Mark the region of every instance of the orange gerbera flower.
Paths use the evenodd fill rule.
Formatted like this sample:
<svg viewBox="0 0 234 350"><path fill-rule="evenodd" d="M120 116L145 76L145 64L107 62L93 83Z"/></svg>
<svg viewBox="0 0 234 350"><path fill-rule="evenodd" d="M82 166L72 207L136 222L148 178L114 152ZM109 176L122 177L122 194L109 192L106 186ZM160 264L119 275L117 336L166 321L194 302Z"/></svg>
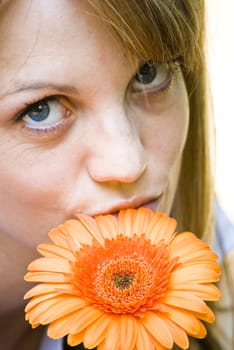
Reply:
<svg viewBox="0 0 234 350"><path fill-rule="evenodd" d="M89 349L97 346L99 350L155 350L171 349L175 343L184 350L189 347L188 336L203 338L206 334L206 329L201 321L214 322L214 314L203 300L217 300L220 296L219 290L212 283L219 279L220 270L216 262L217 256L207 245L190 232L175 234L176 221L160 212L154 213L147 208L121 210L117 218L111 215L99 215L93 218L83 214L77 214L78 220L70 220L50 231L49 235L53 243L42 244L37 248L44 257L37 259L29 265L29 271L25 277L26 281L41 282L26 294L24 298L31 298L26 307L26 319L34 326L49 324L48 335L53 338L59 338L68 335L68 343L73 346L83 342L85 347Z"/></svg>

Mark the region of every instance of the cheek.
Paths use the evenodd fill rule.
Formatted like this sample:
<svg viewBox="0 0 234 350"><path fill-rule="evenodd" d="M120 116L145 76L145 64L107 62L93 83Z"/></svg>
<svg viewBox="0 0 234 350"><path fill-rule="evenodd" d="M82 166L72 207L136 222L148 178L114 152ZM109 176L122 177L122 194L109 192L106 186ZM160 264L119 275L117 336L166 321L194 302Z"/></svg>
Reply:
<svg viewBox="0 0 234 350"><path fill-rule="evenodd" d="M178 158L180 158L184 147L188 131L189 117L189 111L187 93L182 82L180 87L178 85L178 89L174 89L174 94L172 91L164 102L163 106L156 105L152 107L152 111L154 114L148 124L147 128L144 128L144 140L146 147L157 163L163 164L166 169L170 168Z"/></svg>
<svg viewBox="0 0 234 350"><path fill-rule="evenodd" d="M20 151L16 149L10 155L3 164L5 163L5 171L0 177L2 190L1 195L9 193L11 198L15 197L16 203L20 198L20 203L33 206L37 206L43 208L48 207L59 207L60 195L62 198L62 188L69 183L69 173L65 171L66 165L63 166L62 155L58 154L49 157L47 151L43 156L41 151L38 152L29 147L28 148Z"/></svg>
<svg viewBox="0 0 234 350"><path fill-rule="evenodd" d="M180 111L172 110L173 116L173 121L172 118L165 118L165 122L162 127L162 131L159 135L157 144L155 145L157 150L155 155L158 155L159 159L164 160L171 164L175 161L181 156L185 143L187 135L188 127L188 114L178 113Z"/></svg>
<svg viewBox="0 0 234 350"><path fill-rule="evenodd" d="M69 159L67 154L63 153L59 150L53 151L37 150L35 146L25 145L15 145L7 143L5 145L1 144L0 162L4 171L0 171L0 201L1 205L0 218L0 231L4 232L32 246L34 246L40 242L48 239L47 232L54 226L62 222L66 219L66 210L69 200L69 196L72 192L73 180L75 171ZM63 160L67 156L67 162L65 165Z"/></svg>

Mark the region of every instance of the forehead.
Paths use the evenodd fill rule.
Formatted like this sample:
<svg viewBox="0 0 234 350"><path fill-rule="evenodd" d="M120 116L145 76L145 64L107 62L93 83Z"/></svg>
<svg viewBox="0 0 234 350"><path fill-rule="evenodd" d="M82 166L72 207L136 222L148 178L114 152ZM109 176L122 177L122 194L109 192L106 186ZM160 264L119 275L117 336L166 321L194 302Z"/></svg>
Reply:
<svg viewBox="0 0 234 350"><path fill-rule="evenodd" d="M32 80L37 80L39 76L42 78L46 77L56 83L56 78L59 82L70 79L71 83L74 76L74 72L79 65L79 74L87 74L85 67L89 67L90 74L97 74L97 65L104 67L113 63L113 56L118 65L126 66L126 59L123 50L102 21L96 17L88 5L86 1L78 0L40 0L16 0L8 3L3 9L1 13L0 26L0 63L1 81L0 90L12 81L21 80L25 80L29 75Z"/></svg>
<svg viewBox="0 0 234 350"><path fill-rule="evenodd" d="M85 34L87 40L87 33L90 39L98 27L101 32L101 21L97 20L86 2L74 0L65 1L59 0L52 0L48 1L44 0L15 0L10 2L7 6L3 6L1 14L0 29L1 43L8 52L20 54L25 49L31 50L35 54L42 54L44 53L49 55L54 48L58 49L62 49L64 53L71 49L71 44L77 44L76 39Z"/></svg>

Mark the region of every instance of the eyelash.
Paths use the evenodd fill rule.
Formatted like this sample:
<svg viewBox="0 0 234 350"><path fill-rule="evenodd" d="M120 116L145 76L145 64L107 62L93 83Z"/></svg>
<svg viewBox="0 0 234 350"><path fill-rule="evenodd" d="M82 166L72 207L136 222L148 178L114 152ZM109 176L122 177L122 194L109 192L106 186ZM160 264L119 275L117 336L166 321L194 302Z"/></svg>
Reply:
<svg viewBox="0 0 234 350"><path fill-rule="evenodd" d="M42 129L38 128L31 128L29 127L25 124L22 125L22 129L26 132L32 135L41 136L53 135L55 136L61 132L65 127L64 123L62 121L61 123L54 126L47 127Z"/></svg>
<svg viewBox="0 0 234 350"><path fill-rule="evenodd" d="M49 96L47 95L35 101L28 102L24 104L24 108L14 117L14 121L21 125L22 130L26 132L31 135L35 135L39 137L55 136L64 131L68 125L70 117L64 118L60 121L52 125L40 127L36 127L28 126L26 122L23 119L37 104L50 102L52 101L56 101L61 104L62 107L67 110L68 116L75 114L70 105L68 107L68 101L63 96L55 95ZM170 89L173 81L175 77L175 72L179 69L180 65L177 59L176 60L166 63L168 70L168 76L166 80L161 87L147 89L147 85L139 91L133 91L133 93L137 95L144 94L150 95L151 94L155 94L159 95L164 93ZM136 72L132 81L136 80ZM142 65L138 68L137 72L139 72ZM155 66L158 64L153 62Z"/></svg>
<svg viewBox="0 0 234 350"><path fill-rule="evenodd" d="M180 68L180 66L179 59L175 59L165 63L158 63L154 61L150 60L143 62L139 67L133 79L132 85L136 79L137 75L140 71L141 67L148 63L153 65L157 68L157 67L161 68L162 67L167 69L167 76L166 78L161 85L151 88L147 87L147 84L142 84L143 87L138 91L133 89L133 94L138 95L159 95L163 94L169 90L170 89L175 78L175 74ZM165 67L162 66L165 65Z"/></svg>
<svg viewBox="0 0 234 350"><path fill-rule="evenodd" d="M53 135L55 136L60 133L66 128L69 118L65 118L63 119L59 122L54 125L47 126L49 127L44 126L40 128L38 127L33 127L27 126L26 122L23 121L24 116L26 116L30 111L33 107L40 103L46 103L52 101L56 101L60 103L64 108L66 108L69 115L71 114L71 111L68 106L68 103L65 102L65 98L61 96L55 95L49 95L51 96L46 95L40 99L33 101L25 103L24 108L14 117L14 121L22 125L21 126L22 130L26 132L31 135L42 136L40 137Z"/></svg>

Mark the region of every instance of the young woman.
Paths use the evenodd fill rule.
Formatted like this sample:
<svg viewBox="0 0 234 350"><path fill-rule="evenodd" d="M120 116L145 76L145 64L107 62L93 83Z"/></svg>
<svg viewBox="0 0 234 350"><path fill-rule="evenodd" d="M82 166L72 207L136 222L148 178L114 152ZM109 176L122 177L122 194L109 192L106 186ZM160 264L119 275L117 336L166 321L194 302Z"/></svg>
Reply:
<svg viewBox="0 0 234 350"><path fill-rule="evenodd" d="M23 279L28 263L35 258L37 244L47 240L47 232L53 227L81 212L91 215L117 212L122 208L143 206L163 211L177 219L181 230L191 230L210 243L214 243L214 198L210 152L212 148L210 141L210 116L207 112L206 68L203 49L204 29L204 4L202 0L133 0L129 1L113 0L49 0L4 0L0 5L0 169L0 260L1 264L0 309L0 342L4 349L62 349L62 341L51 341L43 336L44 329L32 330L24 320L24 307L23 296L28 287ZM232 303L225 285L225 276L230 279L228 266L223 278L224 289L221 308L217 311L217 323L211 327L208 337L203 341L191 343L191 349L232 349L232 318L225 327L221 318L231 314ZM230 249L231 245L222 250L223 229L219 228L219 238L216 242L222 252Z"/></svg>

